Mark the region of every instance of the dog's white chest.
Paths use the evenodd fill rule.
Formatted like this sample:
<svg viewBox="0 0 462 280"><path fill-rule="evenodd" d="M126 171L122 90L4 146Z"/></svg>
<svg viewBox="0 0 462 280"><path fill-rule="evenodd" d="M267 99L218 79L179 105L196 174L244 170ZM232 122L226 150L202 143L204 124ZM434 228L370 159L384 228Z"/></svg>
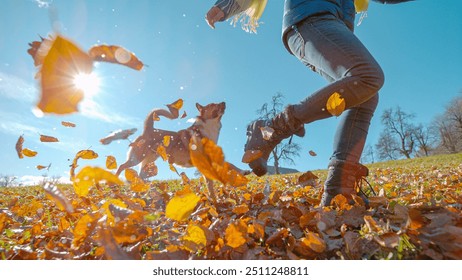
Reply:
<svg viewBox="0 0 462 280"><path fill-rule="evenodd" d="M214 119L210 119L205 121L201 123L201 128L200 130L203 137L206 137L216 143L217 143L220 130L222 125L221 124L221 120L218 118Z"/></svg>

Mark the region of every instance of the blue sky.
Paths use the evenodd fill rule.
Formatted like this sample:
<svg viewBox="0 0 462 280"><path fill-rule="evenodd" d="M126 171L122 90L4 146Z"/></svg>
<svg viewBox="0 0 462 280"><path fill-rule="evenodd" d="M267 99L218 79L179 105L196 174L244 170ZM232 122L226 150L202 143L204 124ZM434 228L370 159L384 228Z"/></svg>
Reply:
<svg viewBox="0 0 462 280"><path fill-rule="evenodd" d="M0 12L0 144L0 174L19 176L23 181L44 175L68 177L69 166L78 150L91 148L99 154L99 159L90 161L80 160L80 165L104 166L106 155L115 155L119 164L125 162L128 141L114 142L104 147L98 140L118 129L137 128L140 133L145 115L154 107L163 108L179 98L183 97L188 118L156 122L155 127L176 130L189 126L187 119L196 115L195 102L202 104L226 101L227 107L218 144L223 148L227 160L242 168L247 167L241 163L247 123L257 117L256 110L278 92L284 93L286 103L295 103L324 85L324 80L306 68L285 50L280 38L283 7L283 0L270 0L262 18L263 23L256 34L249 34L226 22L217 24L217 29L210 30L203 17L215 0L154 0L148 1L92 0L82 1L64 0L2 0ZM370 4L368 16L356 30L357 35L381 64L387 80L380 94L380 102L370 130L368 143L374 146L381 131L380 116L384 109L400 105L404 111L416 114L415 123L429 124L462 89L462 20L459 13L462 9L462 1L454 0L440 1L421 0L397 5ZM133 52L148 66L139 72L119 65L104 63L96 65L95 71L101 78L101 91L92 98L86 98L78 113L66 116L46 116L38 119L32 112L39 95L32 58L27 53L28 43L50 33L58 28L62 35L71 39L85 50L96 44L111 44L123 46ZM303 148L294 168L303 171L325 168L332 149L332 139L338 119L330 118L306 126L307 134L304 139L294 138ZM14 148L17 138L23 134L25 139L24 147L38 151L37 157L19 159ZM178 178L165 163L159 161L160 173L158 179ZM39 134L51 135L60 139L59 143L40 143ZM77 128L66 128L60 125L62 120L77 123ZM38 171L35 166L52 164L49 171ZM311 149L317 153L316 158L307 154Z"/></svg>

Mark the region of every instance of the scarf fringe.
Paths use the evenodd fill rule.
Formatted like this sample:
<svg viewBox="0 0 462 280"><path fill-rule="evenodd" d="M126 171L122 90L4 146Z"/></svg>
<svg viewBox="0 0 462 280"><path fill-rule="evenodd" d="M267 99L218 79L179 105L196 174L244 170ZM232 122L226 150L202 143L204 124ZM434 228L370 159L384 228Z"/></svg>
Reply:
<svg viewBox="0 0 462 280"><path fill-rule="evenodd" d="M266 7L267 0L253 0L249 7L242 12L232 17L231 24L235 27L239 22L243 30L249 33L257 33L257 29L261 23L259 20L263 13Z"/></svg>

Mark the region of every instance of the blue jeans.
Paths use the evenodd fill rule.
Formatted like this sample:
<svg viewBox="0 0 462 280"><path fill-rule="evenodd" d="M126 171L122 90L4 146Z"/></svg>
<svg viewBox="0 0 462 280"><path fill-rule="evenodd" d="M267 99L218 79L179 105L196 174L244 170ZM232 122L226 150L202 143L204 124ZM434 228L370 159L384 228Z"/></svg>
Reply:
<svg viewBox="0 0 462 280"><path fill-rule="evenodd" d="M329 14L325 15L307 18L296 26L293 26L287 37L287 42L292 53L303 63L326 79L329 84L293 106L295 118L304 123L308 123L333 116L326 109L327 100L333 93L337 92L346 100L346 110L341 114L340 119L334 139L331 161L339 160L358 164L364 147L370 124L371 119L378 103L378 91L384 83L384 75L379 65L366 48L345 24L335 16ZM327 187L330 182L326 182Z"/></svg>

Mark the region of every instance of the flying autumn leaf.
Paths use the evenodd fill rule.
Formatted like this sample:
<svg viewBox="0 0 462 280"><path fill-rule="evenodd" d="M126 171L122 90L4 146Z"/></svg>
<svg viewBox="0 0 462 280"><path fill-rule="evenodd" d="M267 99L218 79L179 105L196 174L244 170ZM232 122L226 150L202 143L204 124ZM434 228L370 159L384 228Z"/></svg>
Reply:
<svg viewBox="0 0 462 280"><path fill-rule="evenodd" d="M37 106L43 113L67 114L79 111L77 105L82 101L84 94L83 90L77 88L74 83L75 77L80 74L90 74L93 69L93 61L88 55L72 42L58 35L53 39L51 39L51 46L44 57L39 72L41 95ZM38 63L35 58L40 51L41 45L34 58L35 63Z"/></svg>
<svg viewBox="0 0 462 280"><path fill-rule="evenodd" d="M133 129L118 130L113 132L107 136L99 140L103 145L107 145L111 143L112 141L117 140L124 140L128 139L128 137L134 134L137 130L136 128L131 128Z"/></svg>
<svg viewBox="0 0 462 280"><path fill-rule="evenodd" d="M335 92L328 98L326 106L327 111L334 116L340 116L343 112L345 109L346 105L345 100L339 93Z"/></svg>
<svg viewBox="0 0 462 280"><path fill-rule="evenodd" d="M180 118L182 119L188 116L187 115L186 111L185 110Z"/></svg>
<svg viewBox="0 0 462 280"><path fill-rule="evenodd" d="M37 170L40 170L47 169L48 172L51 166L51 162L48 166L38 165L36 166Z"/></svg>
<svg viewBox="0 0 462 280"><path fill-rule="evenodd" d="M103 182L107 184L123 185L123 182L115 175L101 168L97 167L86 166L80 170L78 174L73 178L73 184L76 194L83 197L87 196L91 187Z"/></svg>
<svg viewBox="0 0 462 280"><path fill-rule="evenodd" d="M59 142L58 138L50 136L44 135L40 135L40 141L43 142Z"/></svg>
<svg viewBox="0 0 462 280"><path fill-rule="evenodd" d="M58 186L48 183L46 184L45 184L43 188L48 197L58 205L61 209L66 211L67 213L71 214L75 211L71 203L65 196L57 187Z"/></svg>
<svg viewBox="0 0 462 280"><path fill-rule="evenodd" d="M309 151L309 155L315 157L313 156L317 156L316 152L315 152L311 150Z"/></svg>
<svg viewBox="0 0 462 280"><path fill-rule="evenodd" d="M137 172L134 170L130 168L126 169L125 170L125 176L126 180L130 183L130 189L135 192L145 192L149 190L149 184L144 182L139 176Z"/></svg>
<svg viewBox="0 0 462 280"><path fill-rule="evenodd" d="M183 106L183 99L178 99L178 100L172 103L167 105L167 106L171 112L173 110L179 111Z"/></svg>
<svg viewBox="0 0 462 280"><path fill-rule="evenodd" d="M76 127L76 124L75 124L71 122L66 121L62 121L61 124L66 127L72 127L72 128Z"/></svg>
<svg viewBox="0 0 462 280"><path fill-rule="evenodd" d="M192 224L189 224L186 230L186 233L182 238L183 241L187 247L187 248L193 252L195 252L203 248L207 245L207 239L205 231L206 229L200 226Z"/></svg>
<svg viewBox="0 0 462 280"><path fill-rule="evenodd" d="M92 150L86 149L88 150L82 150L77 153L75 158L81 159L80 158L89 160L92 159L98 158L98 154Z"/></svg>
<svg viewBox="0 0 462 280"><path fill-rule="evenodd" d="M17 152L18 157L21 159L23 158L23 152L22 154L24 139L25 138L21 135L18 139L16 143L15 148Z"/></svg>
<svg viewBox="0 0 462 280"><path fill-rule="evenodd" d="M114 63L126 66L136 70L140 70L143 68L144 64L131 52L122 47L113 45L99 45L91 48L88 53L91 58L95 61L107 62Z"/></svg>
<svg viewBox="0 0 462 280"><path fill-rule="evenodd" d="M217 180L226 185L239 186L246 184L248 180L241 174L230 164L224 160L224 155L221 148L212 141L206 138L199 139L198 137L192 137L189 147L192 164L207 178L210 180Z"/></svg>
<svg viewBox="0 0 462 280"><path fill-rule="evenodd" d="M22 150L22 154L25 156L30 157L35 157L38 153L35 151L31 150L27 148L26 148Z"/></svg>
<svg viewBox="0 0 462 280"><path fill-rule="evenodd" d="M112 169L116 169L117 167L117 162L115 157L110 155L108 157L107 155L106 162L106 168L112 170Z"/></svg>
<svg viewBox="0 0 462 280"><path fill-rule="evenodd" d="M178 221L184 221L188 220L191 214L195 208L200 199L200 198L188 189L177 192L168 203L166 207L165 213L168 218Z"/></svg>
<svg viewBox="0 0 462 280"><path fill-rule="evenodd" d="M91 231L95 226L97 221L91 216L91 215L87 214L83 216L77 221L77 222L73 230L74 238L72 242L72 244L74 248L78 248L85 240L87 238Z"/></svg>

